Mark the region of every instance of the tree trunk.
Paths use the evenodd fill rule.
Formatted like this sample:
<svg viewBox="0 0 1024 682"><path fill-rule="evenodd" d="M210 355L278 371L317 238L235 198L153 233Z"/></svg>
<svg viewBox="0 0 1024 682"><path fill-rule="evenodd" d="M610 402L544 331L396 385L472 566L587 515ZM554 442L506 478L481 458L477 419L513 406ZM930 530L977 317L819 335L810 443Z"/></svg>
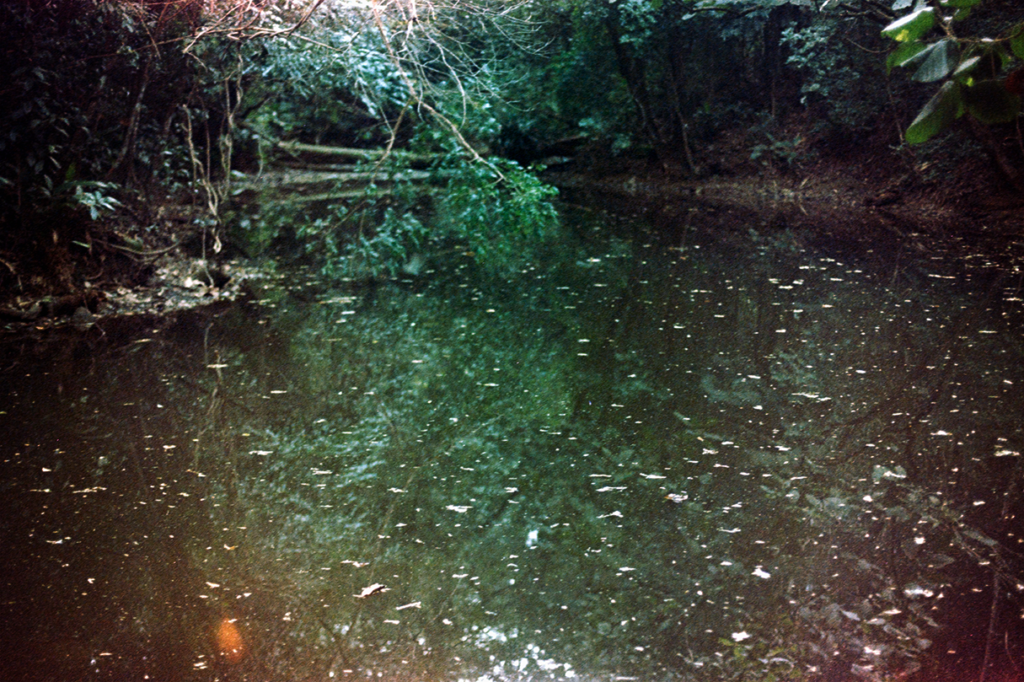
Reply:
<svg viewBox="0 0 1024 682"><path fill-rule="evenodd" d="M1024 194L1024 179L1019 169L1014 166L990 128L970 116L967 116L972 134L983 146L1003 178L1018 192Z"/></svg>
<svg viewBox="0 0 1024 682"><path fill-rule="evenodd" d="M116 160L108 173L108 178L113 177L118 173L123 180L131 177L133 173L131 166L125 171L121 170L125 163L134 158L138 127L140 122L144 98L148 86L150 69L153 59L153 52L150 50L141 75L134 103L127 127L124 142Z"/></svg>
<svg viewBox="0 0 1024 682"><path fill-rule="evenodd" d="M618 13L613 11L604 21L605 26L615 54L619 71L626 83L627 88L636 108L641 121L641 128L650 141L660 147L663 142L653 119L646 79L646 71L643 60L635 57L630 49L623 43L618 24Z"/></svg>

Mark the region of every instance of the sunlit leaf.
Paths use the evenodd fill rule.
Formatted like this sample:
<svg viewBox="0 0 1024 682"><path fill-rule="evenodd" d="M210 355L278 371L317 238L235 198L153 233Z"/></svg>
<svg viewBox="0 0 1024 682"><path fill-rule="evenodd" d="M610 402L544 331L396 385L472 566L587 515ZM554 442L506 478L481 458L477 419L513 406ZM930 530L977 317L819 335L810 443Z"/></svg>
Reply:
<svg viewBox="0 0 1024 682"><path fill-rule="evenodd" d="M891 23L882 30L882 34L898 42L909 42L917 40L926 34L935 24L935 13L933 8L924 8L914 12Z"/></svg>
<svg viewBox="0 0 1024 682"><path fill-rule="evenodd" d="M912 64L915 60L925 49L926 45L922 42L910 42L902 43L892 52L888 55L886 66L888 74L892 69L898 66L907 66Z"/></svg>
<svg viewBox="0 0 1024 682"><path fill-rule="evenodd" d="M956 67L959 61L959 51L956 41L951 39L945 39L926 47L922 53L923 59L921 65L913 75L912 79L921 82L932 82L940 80L950 74Z"/></svg>
<svg viewBox="0 0 1024 682"><path fill-rule="evenodd" d="M953 73L953 77L962 83L969 84L972 72L980 65L982 57L978 56L974 56L963 61Z"/></svg>

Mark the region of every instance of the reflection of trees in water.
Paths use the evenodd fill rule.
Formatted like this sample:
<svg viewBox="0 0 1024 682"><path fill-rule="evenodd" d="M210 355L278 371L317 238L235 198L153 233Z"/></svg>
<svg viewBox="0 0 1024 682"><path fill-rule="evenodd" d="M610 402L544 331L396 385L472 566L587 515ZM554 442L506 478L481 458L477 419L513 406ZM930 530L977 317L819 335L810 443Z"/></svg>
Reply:
<svg viewBox="0 0 1024 682"><path fill-rule="evenodd" d="M425 677L521 659L533 643L544 649L533 658L631 674L774 669L810 665L904 669L920 658L945 611L935 609L935 595L973 588L985 575L965 570L993 552L963 526L964 477L997 472L987 454L992 439L932 436L935 432L998 431L1003 425L962 409L999 386L991 370L966 366L999 355L977 347L979 317L941 316L939 305L868 290L839 263L785 271L801 285L765 272L763 281L745 284L725 266L679 270L651 258L639 264L620 258L586 262L588 275L615 286L568 288L565 277L514 298L482 288L441 299L394 291L376 302L387 310L337 325L338 311L321 305L296 324L288 356L245 363L275 369L275 380L253 376L247 388L265 394L275 381L289 385L289 418L257 433L255 448L273 454L246 460L238 483L252 545L233 570L277 595L251 614L262 623L291 612L293 620L273 631L277 670L363 668ZM358 600L359 591L379 582L389 589Z"/></svg>
<svg viewBox="0 0 1024 682"><path fill-rule="evenodd" d="M789 513L806 518L813 531L796 534L780 546L780 560L788 563L787 574L802 576L787 595L822 660L836 650L846 666L914 668L944 619L964 619L964 597L992 582L992 575L1019 575L1022 567L988 536L997 535L1010 508L1020 507L1019 491L1005 484L1020 475L1020 455L1001 459L992 456L1016 429L1002 415L1019 414L1021 407L1007 389L1016 379L1020 368L991 327L1001 325L988 306L1000 293L998 281L979 300L949 298L949 292L915 293L913 300L887 292L834 292L827 299L828 314L820 314L821 305L781 301L795 312L773 355L770 378L775 393L754 394L741 378L718 384L707 373L702 384L711 401L740 412L755 400L784 424L783 434L761 446L751 459L772 472L771 494L785 501ZM745 377L757 372L750 357L740 349L718 362L717 371L728 377ZM988 613L985 595L972 610L981 616L973 627L984 630ZM988 514L973 513L995 499ZM992 601L993 614L1007 591ZM747 432L747 443L757 443L760 437ZM750 423L737 419L738 434ZM767 458L773 447L785 452Z"/></svg>
<svg viewBox="0 0 1024 682"><path fill-rule="evenodd" d="M123 569L129 583L103 605L134 634L140 653L160 642L174 658L215 668L210 629L226 615L237 616L249 655L224 675L294 677L355 669L429 680L504 664L509 680L570 664L582 674L721 676L831 665L895 670L911 666L970 589L982 589L977 631L987 630L993 570L1011 590L1019 570L1006 520L1019 510L1020 436L1014 429L1019 356L980 305L960 308L931 293L878 293L844 265L796 256L779 271L706 258L675 262L638 246L635 260L621 243L610 254L572 255L578 270L529 271L520 286L451 286L414 291L385 286L367 309L352 292L295 303L268 293L278 309L250 305L184 318L143 343L111 343L117 362L90 370L91 392L108 385L107 409L85 402L69 409L89 456L50 476L118 489L122 501L77 514L98 557L116 556L125 542L139 541L128 553L147 561L115 564L99 576ZM1008 608L997 612L993 632L1007 631ZM108 513L121 514L124 530L112 531Z"/></svg>

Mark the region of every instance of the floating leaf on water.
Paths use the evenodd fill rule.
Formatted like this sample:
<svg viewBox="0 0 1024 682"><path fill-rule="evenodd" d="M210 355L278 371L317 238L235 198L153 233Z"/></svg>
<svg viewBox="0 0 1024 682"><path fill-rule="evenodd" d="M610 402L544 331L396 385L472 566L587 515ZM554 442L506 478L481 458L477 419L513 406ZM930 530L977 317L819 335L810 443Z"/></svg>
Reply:
<svg viewBox="0 0 1024 682"><path fill-rule="evenodd" d="M872 476L873 481L877 483L882 480L896 480L905 479L907 476L906 470L902 467L898 466L892 469L877 464L873 469Z"/></svg>
<svg viewBox="0 0 1024 682"><path fill-rule="evenodd" d="M375 594L385 592L390 590L383 584L375 583L365 587L364 587L358 595L352 595L356 598L362 599Z"/></svg>
<svg viewBox="0 0 1024 682"><path fill-rule="evenodd" d="M930 597L934 596L934 591L928 588L913 583L905 587L903 591L906 596L911 598L924 597Z"/></svg>

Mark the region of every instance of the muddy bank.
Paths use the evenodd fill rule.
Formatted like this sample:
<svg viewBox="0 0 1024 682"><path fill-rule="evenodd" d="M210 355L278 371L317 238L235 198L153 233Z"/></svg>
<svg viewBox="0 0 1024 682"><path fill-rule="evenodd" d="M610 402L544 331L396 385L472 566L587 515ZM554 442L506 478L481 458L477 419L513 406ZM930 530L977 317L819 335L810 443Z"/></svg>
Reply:
<svg viewBox="0 0 1024 682"><path fill-rule="evenodd" d="M0 330L16 331L28 328L41 329L71 325L80 328L88 328L103 317L163 314L235 299L243 295L249 283L270 276L266 270L257 265L239 260L216 261L191 257L178 253L167 253L145 280L131 286L120 283L105 287L90 287L77 292L55 297L25 298L8 298L5 304L0 306Z"/></svg>

